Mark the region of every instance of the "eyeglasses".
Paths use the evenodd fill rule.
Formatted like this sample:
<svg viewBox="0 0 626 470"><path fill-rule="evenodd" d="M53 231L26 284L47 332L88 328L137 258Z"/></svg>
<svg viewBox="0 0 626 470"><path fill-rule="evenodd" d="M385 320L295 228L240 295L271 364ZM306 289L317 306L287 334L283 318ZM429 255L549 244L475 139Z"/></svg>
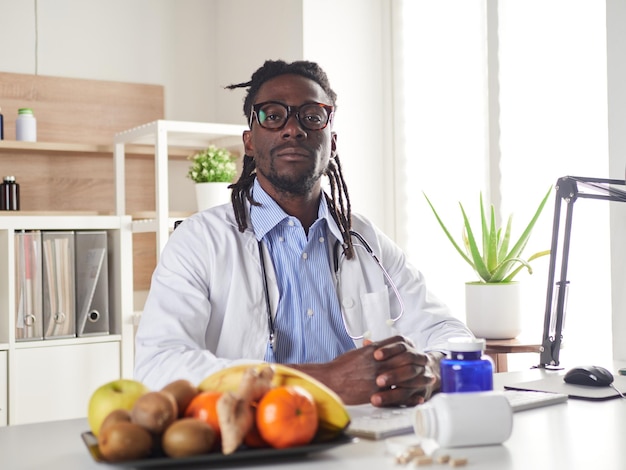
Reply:
<svg viewBox="0 0 626 470"><path fill-rule="evenodd" d="M320 103L309 103L299 106L291 106L275 101L268 101L253 105L249 121L249 126L252 127L254 117L256 116L257 123L263 128L277 131L283 129L291 116L294 115L299 123L304 129L316 131L326 128L333 115L333 107Z"/></svg>

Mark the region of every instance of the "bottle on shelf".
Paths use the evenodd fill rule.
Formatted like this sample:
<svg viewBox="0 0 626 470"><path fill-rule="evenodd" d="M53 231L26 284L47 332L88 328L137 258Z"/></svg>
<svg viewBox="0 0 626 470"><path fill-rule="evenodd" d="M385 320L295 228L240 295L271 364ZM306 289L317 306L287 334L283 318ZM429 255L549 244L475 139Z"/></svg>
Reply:
<svg viewBox="0 0 626 470"><path fill-rule="evenodd" d="M31 108L20 108L18 111L18 115L16 121L16 140L21 141L26 141L35 142L37 139L37 126L36 119Z"/></svg>
<svg viewBox="0 0 626 470"><path fill-rule="evenodd" d="M0 210L20 210L19 185L16 181L14 176L5 176L2 183L0 185Z"/></svg>

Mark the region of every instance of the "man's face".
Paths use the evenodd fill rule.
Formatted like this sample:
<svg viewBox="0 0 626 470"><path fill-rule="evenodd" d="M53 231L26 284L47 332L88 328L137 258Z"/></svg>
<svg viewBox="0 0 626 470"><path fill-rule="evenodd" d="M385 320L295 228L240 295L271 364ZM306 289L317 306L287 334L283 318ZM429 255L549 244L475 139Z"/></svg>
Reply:
<svg viewBox="0 0 626 470"><path fill-rule="evenodd" d="M254 118L251 131L245 131L243 136L246 154L254 158L259 182L264 189L273 196L278 193L294 195L318 194L321 186L320 180L336 147L336 136L330 129L330 124L322 130L309 130L303 127L292 114L283 128L279 130L273 130L262 128ZM319 85L314 81L298 75L286 74L273 78L262 85L253 104L269 101L275 101L290 106L300 106L306 103L316 103L330 104L330 99Z"/></svg>

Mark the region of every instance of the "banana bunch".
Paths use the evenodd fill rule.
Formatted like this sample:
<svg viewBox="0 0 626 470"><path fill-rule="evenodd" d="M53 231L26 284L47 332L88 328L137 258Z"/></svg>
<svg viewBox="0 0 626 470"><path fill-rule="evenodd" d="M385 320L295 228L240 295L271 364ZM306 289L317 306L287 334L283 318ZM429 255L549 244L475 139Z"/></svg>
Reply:
<svg viewBox="0 0 626 470"><path fill-rule="evenodd" d="M350 417L340 397L328 387L307 374L292 368L279 364L259 363L261 364L241 364L220 370L204 379L198 386L199 391L236 391L244 373L249 368L254 367L260 370L262 367L271 366L274 372L272 387L285 386L299 386L307 390L314 398L318 412L319 424L318 440L324 440L333 439L349 425Z"/></svg>

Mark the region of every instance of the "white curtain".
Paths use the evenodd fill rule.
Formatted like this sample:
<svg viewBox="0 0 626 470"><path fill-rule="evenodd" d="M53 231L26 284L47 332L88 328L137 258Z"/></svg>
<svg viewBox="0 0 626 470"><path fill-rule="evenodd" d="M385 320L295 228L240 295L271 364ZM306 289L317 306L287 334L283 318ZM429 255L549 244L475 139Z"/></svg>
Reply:
<svg viewBox="0 0 626 470"><path fill-rule="evenodd" d="M394 34L397 80L401 87L396 96L399 157L397 177L397 200L402 204L398 238L413 262L423 271L435 292L451 306L458 318L464 318L464 282L478 280L443 234L421 194L424 190L454 234L460 236L462 220L458 206L460 200L476 221L480 191L488 198L493 194L501 219L514 214L513 236L520 234L550 185L564 175L608 177L606 42L605 2L582 0L501 0L489 6L497 12L497 37L487 33L494 20L487 21L488 0L406 0L396 12ZM563 366L592 362L609 366L611 359L610 278L608 202L580 200L575 203L568 278L570 284L564 343L560 358ZM540 342L543 329L548 257L533 262L534 275L521 274L518 279L524 283L524 340ZM554 200L552 196L524 252L525 256L550 247ZM500 159L490 166L488 93L496 94L499 110L499 148L490 152ZM497 47L498 89L488 88L487 38ZM538 363L538 354L520 358L525 364ZM509 360L514 368L516 359L513 355Z"/></svg>

